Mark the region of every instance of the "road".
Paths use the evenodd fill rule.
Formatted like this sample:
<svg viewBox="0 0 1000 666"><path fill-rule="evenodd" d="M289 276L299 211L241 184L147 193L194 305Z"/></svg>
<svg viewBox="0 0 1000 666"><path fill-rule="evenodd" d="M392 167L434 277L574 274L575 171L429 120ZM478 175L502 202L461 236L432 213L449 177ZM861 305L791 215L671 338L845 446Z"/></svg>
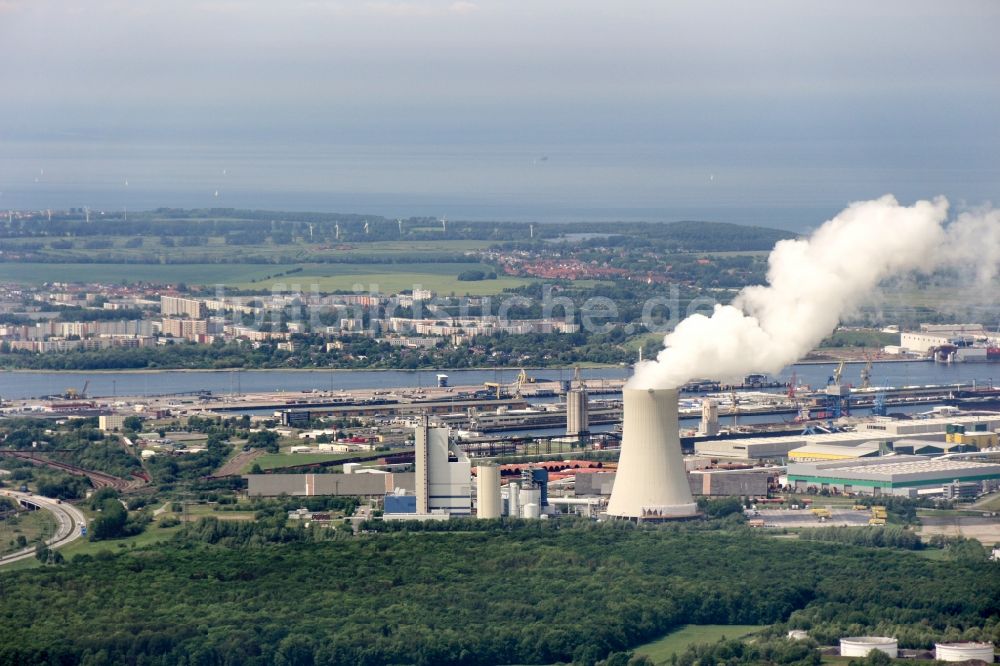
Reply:
<svg viewBox="0 0 1000 666"><path fill-rule="evenodd" d="M86 518L82 512L74 506L41 496L4 489L0 490L0 494L19 500L25 499L38 506L53 513L57 522L57 532L45 543L52 549L57 549L81 537L80 527L86 524ZM35 556L35 545L31 547L0 557L0 566Z"/></svg>

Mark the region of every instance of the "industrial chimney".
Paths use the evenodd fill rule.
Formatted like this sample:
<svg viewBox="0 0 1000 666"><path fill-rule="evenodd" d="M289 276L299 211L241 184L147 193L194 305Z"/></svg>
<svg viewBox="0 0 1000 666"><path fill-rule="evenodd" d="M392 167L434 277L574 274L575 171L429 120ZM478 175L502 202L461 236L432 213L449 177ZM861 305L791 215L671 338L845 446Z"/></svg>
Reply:
<svg viewBox="0 0 1000 666"><path fill-rule="evenodd" d="M631 389L626 387L623 391L624 401L623 439L619 464L607 512L608 516L643 521L653 521L692 517L697 515L697 506L694 502L686 475L680 447L678 416L678 389Z"/></svg>

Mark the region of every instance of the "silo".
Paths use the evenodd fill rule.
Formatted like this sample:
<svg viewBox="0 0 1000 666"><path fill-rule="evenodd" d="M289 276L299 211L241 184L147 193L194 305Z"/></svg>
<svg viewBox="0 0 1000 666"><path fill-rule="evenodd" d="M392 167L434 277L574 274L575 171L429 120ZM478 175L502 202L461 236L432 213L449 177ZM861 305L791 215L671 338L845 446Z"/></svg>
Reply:
<svg viewBox="0 0 1000 666"><path fill-rule="evenodd" d="M993 663L995 659L994 652L994 647L992 643L963 642L965 643L939 643L935 645L935 659L947 662L961 662L973 660L982 661L989 663Z"/></svg>
<svg viewBox="0 0 1000 666"><path fill-rule="evenodd" d="M718 405L716 401L710 398L705 398L702 402L701 414L702 414L698 433L700 435L714 436L719 434L719 428Z"/></svg>
<svg viewBox="0 0 1000 666"><path fill-rule="evenodd" d="M527 503L523 505L523 513L522 517L526 519L539 519L541 514L540 511L540 507L538 504L531 502L533 503Z"/></svg>
<svg viewBox="0 0 1000 666"><path fill-rule="evenodd" d="M678 389L631 389L626 387L623 391L624 407L623 440L618 468L607 511L608 516L645 521L692 517L697 515L697 506L694 502L686 475L680 447L678 419Z"/></svg>
<svg viewBox="0 0 1000 666"><path fill-rule="evenodd" d="M501 517L500 474L499 466L491 465L478 465L477 470L477 517L481 519L492 519Z"/></svg>
<svg viewBox="0 0 1000 666"><path fill-rule="evenodd" d="M896 639L889 637L867 636L861 637L847 637L840 639L840 656L845 657L866 657L871 651L876 650L883 652L891 658L897 658L898 654L898 644Z"/></svg>
<svg viewBox="0 0 1000 666"><path fill-rule="evenodd" d="M588 398L586 390L575 388L566 394L567 418L566 435L570 437L576 437L589 432Z"/></svg>

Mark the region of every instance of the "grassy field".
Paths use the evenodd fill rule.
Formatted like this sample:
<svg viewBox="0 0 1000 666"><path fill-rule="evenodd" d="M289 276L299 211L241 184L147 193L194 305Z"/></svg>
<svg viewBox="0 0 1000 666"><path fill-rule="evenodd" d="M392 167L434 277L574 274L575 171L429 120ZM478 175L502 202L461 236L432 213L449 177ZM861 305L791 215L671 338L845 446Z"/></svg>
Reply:
<svg viewBox="0 0 1000 666"><path fill-rule="evenodd" d="M490 295L530 283L529 279L502 276L494 280L460 281L456 278L462 271L489 268L477 263L342 264L305 263L299 264L138 264L48 263L0 263L0 282L39 284L44 282L125 283L139 281L161 283L186 283L190 285L222 285L232 288L270 291L274 288L312 290L314 284L319 291L354 290L357 284L365 292L376 288L382 293L393 293L418 286L442 294ZM303 270L286 276L282 274L297 267Z"/></svg>
<svg viewBox="0 0 1000 666"><path fill-rule="evenodd" d="M314 288L322 292L342 290L352 291L358 288L365 292L394 293L404 290L419 288L428 289L442 295L454 294L483 295L497 294L508 288L513 288L530 283L530 279L503 276L493 280L471 281L459 281L456 276L467 270L493 270L489 267L476 263L447 263L443 264L416 263L410 264L306 264L302 272L269 280L259 280L255 282L233 283L234 288L249 289L263 289L288 288L292 285L299 285L301 289L310 290Z"/></svg>
<svg viewBox="0 0 1000 666"><path fill-rule="evenodd" d="M39 510L37 511L25 512L0 521L0 555L23 549L15 543L18 536L24 536L30 546L51 536L55 530L55 519L49 511Z"/></svg>
<svg viewBox="0 0 1000 666"><path fill-rule="evenodd" d="M293 454L280 453L276 454L266 454L255 459L247 468L251 467L255 462L264 470L269 470L301 465L313 464L357 457L358 453L299 453Z"/></svg>
<svg viewBox="0 0 1000 666"><path fill-rule="evenodd" d="M127 264L57 263L0 263L0 281L28 284L37 284L45 282L95 282L116 283L142 281L168 283L185 282L192 285L203 284L212 285L219 284L248 283L298 267L294 265L216 264L155 264L131 265Z"/></svg>
<svg viewBox="0 0 1000 666"><path fill-rule="evenodd" d="M122 549L150 545L166 541L182 528L178 526L166 528L158 528L158 521L153 521L143 533L133 537L113 540L93 542L86 537L82 537L64 547L59 549L64 558L69 559L76 555L95 555L101 552L116 552ZM2 571L8 571L43 566L34 558L28 558L3 567Z"/></svg>
<svg viewBox="0 0 1000 666"><path fill-rule="evenodd" d="M690 644L713 643L724 637L729 638L742 638L765 628L760 625L688 625L661 638L636 648L635 653L649 656L657 664L669 663L672 654L681 654Z"/></svg>

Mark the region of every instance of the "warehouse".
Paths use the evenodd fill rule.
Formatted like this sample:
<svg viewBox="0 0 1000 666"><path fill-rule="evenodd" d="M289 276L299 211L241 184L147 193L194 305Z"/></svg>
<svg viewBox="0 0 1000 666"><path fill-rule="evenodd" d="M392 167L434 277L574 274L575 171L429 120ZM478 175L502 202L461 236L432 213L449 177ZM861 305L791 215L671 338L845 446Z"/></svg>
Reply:
<svg viewBox="0 0 1000 666"><path fill-rule="evenodd" d="M886 437L893 438L902 436L927 435L943 435L949 430L949 426L962 425L966 432L976 431L981 432L992 431L1000 428L1000 414L986 414L985 415L951 416L920 419L898 420L887 418L880 418L873 421L858 424L857 430L866 432L871 436Z"/></svg>
<svg viewBox="0 0 1000 666"><path fill-rule="evenodd" d="M381 497L397 488L413 491L415 487L414 473L404 473L313 474L250 474L244 476L248 483L248 497L305 496L362 496Z"/></svg>
<svg viewBox="0 0 1000 666"><path fill-rule="evenodd" d="M796 462L847 460L878 456L887 450L887 446L879 442L868 442L851 446L835 444L812 443L789 451L788 456L789 461Z"/></svg>
<svg viewBox="0 0 1000 666"><path fill-rule="evenodd" d="M954 482L975 482L993 487L1000 483L1000 464L951 459L931 459L926 457L897 455L871 459L860 459L848 461L789 463L788 468L788 483L803 492L810 489L849 493L898 495L914 497L918 495L942 493L945 485Z"/></svg>
<svg viewBox="0 0 1000 666"><path fill-rule="evenodd" d="M850 447L856 446L880 439L880 435L869 432L838 432L791 436L753 437L735 439L702 441L695 444L695 452L700 456L707 457L754 460L767 459L780 459L788 457L790 451L806 446L827 445ZM941 440L944 441L944 432L942 427Z"/></svg>
<svg viewBox="0 0 1000 666"><path fill-rule="evenodd" d="M832 446L853 447L884 442L890 444L900 438L918 438L925 442L959 443L981 447L994 445L998 438L992 431L1000 428L1000 414L977 415L905 420L883 418L857 424L857 431L785 436L753 437L695 442L695 453L702 457L754 460L790 458L790 452L801 447L821 447L827 450Z"/></svg>

